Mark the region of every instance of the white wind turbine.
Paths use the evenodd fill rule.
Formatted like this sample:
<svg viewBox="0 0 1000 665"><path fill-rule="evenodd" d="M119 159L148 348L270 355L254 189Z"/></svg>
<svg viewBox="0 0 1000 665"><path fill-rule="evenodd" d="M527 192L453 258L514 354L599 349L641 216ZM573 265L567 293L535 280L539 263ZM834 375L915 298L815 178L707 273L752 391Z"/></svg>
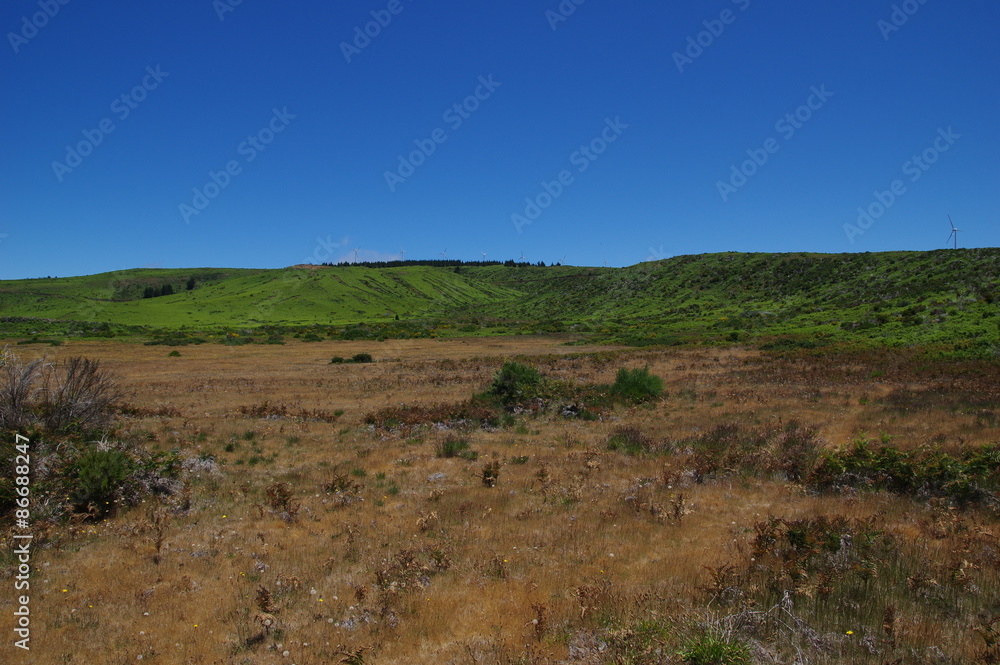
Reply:
<svg viewBox="0 0 1000 665"><path fill-rule="evenodd" d="M519 259L520 262L524 262L526 257L525 256L522 249Z"/></svg>
<svg viewBox="0 0 1000 665"><path fill-rule="evenodd" d="M948 239L950 242L954 237L954 249L957 249L957 245L958 233L961 231L957 228L956 228L949 214L948 219L951 226L951 232Z"/></svg>
<svg viewBox="0 0 1000 665"><path fill-rule="evenodd" d="M406 250L401 247L400 250L400 252L401 260L405 260L405 256Z"/></svg>
<svg viewBox="0 0 1000 665"><path fill-rule="evenodd" d="M487 261L486 260L487 254L484 250L482 253L481 251L483 262Z"/></svg>
<svg viewBox="0 0 1000 665"><path fill-rule="evenodd" d="M358 255L360 248L356 248L353 250L354 256L354 263L356 264L358 260Z"/></svg>
<svg viewBox="0 0 1000 665"><path fill-rule="evenodd" d="M448 258L446 252L447 252L447 248L445 248L445 250L439 253L444 259L445 261Z"/></svg>

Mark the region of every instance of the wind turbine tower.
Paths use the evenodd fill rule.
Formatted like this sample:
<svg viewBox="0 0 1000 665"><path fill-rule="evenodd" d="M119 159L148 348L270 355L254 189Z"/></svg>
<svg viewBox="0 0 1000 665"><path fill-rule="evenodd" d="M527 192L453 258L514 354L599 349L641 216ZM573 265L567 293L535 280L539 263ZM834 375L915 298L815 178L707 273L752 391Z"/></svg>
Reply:
<svg viewBox="0 0 1000 665"><path fill-rule="evenodd" d="M949 214L948 219L951 226L951 233L948 239L949 241L954 240L953 248L957 250L957 240L960 229L956 228Z"/></svg>

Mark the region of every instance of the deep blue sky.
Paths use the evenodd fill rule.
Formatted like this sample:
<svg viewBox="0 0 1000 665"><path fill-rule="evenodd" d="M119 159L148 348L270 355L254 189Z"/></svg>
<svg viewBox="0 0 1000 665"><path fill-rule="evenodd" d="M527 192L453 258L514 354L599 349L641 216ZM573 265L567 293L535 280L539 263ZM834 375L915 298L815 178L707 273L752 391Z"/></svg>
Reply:
<svg viewBox="0 0 1000 665"><path fill-rule="evenodd" d="M519 258L585 265L627 265L653 257L720 251L869 251L943 248L952 214L965 247L1000 245L997 205L1000 183L999 5L991 0L908 0L916 13L891 34L877 24L891 19L894 3L856 0L825 2L726 0L692 3L587 0L553 30L547 11L558 11L560 1L450 3L398 0L402 10L349 64L341 49L389 0L285 3L246 0L219 18L220 1L93 3L70 0L36 32L23 24L41 10L39 0L7 0L0 11L0 114L4 130L0 178L0 277L64 276L135 267L281 267L313 259L381 258L435 258L446 247L448 258ZM438 128L447 140L392 192L384 174ZM179 208L233 159L240 173L187 224ZM517 230L511 218L565 169L573 179L534 222ZM770 139L777 152L724 201L718 183ZM115 127L71 173L52 166L106 119ZM673 57L725 10L730 23L680 72ZM844 229L897 180L906 190L859 234ZM480 77L501 83L460 125L444 112L476 92ZM275 109L295 115L256 158L243 142L269 125ZM823 87L831 93L798 129L776 124ZM167 74L125 118L121 97L148 78L147 67ZM603 134L617 138L592 162L575 152ZM927 150L937 162L923 170L906 162ZM608 120L629 126L604 132Z"/></svg>

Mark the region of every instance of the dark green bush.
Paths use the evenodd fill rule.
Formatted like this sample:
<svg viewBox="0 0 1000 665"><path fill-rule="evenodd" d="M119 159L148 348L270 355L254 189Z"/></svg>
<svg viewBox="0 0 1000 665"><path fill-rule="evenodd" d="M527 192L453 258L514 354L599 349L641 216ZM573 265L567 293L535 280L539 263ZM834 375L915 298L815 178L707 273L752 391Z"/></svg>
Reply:
<svg viewBox="0 0 1000 665"><path fill-rule="evenodd" d="M659 398L663 393L663 380L659 377L650 373L648 368L634 369L621 368L618 372L615 383L611 386L611 394L616 398L626 402L639 403Z"/></svg>
<svg viewBox="0 0 1000 665"><path fill-rule="evenodd" d="M346 361L343 357L339 356L335 356L331 359L330 364L342 364Z"/></svg>
<svg viewBox="0 0 1000 665"><path fill-rule="evenodd" d="M354 355L351 358L351 362L355 363L364 364L370 363L374 362L371 354L362 352Z"/></svg>
<svg viewBox="0 0 1000 665"><path fill-rule="evenodd" d="M84 453L72 463L69 478L71 484L70 497L76 509L104 515L114 510L116 500L135 468L133 461L121 450L90 450Z"/></svg>
<svg viewBox="0 0 1000 665"><path fill-rule="evenodd" d="M533 367L518 362L507 361L495 375L492 382L487 390L487 394L496 399L506 407L511 408L525 403L541 396L544 382L540 373Z"/></svg>

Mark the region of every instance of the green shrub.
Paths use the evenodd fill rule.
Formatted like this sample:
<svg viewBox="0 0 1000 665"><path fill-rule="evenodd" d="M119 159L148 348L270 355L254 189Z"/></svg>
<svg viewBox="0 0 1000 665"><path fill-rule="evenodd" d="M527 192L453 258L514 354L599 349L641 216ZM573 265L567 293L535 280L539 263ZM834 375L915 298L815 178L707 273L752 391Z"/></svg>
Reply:
<svg viewBox="0 0 1000 665"><path fill-rule="evenodd" d="M113 510L117 499L135 467L133 461L121 450L89 450L76 459L71 466L70 481L72 485L70 492L71 500L77 509L94 512L98 515L105 515Z"/></svg>
<svg viewBox="0 0 1000 665"><path fill-rule="evenodd" d="M704 635L699 637L689 640L678 654L683 661L690 665L744 665L752 662L749 648L744 644L713 635Z"/></svg>
<svg viewBox="0 0 1000 665"><path fill-rule="evenodd" d="M492 382L488 388L486 393L508 408L523 404L540 396L543 388L543 378L536 368L518 362L507 361L495 375Z"/></svg>
<svg viewBox="0 0 1000 665"><path fill-rule="evenodd" d="M966 449L957 457L935 449L905 451L888 444L873 445L866 439L858 439L850 449L841 449L824 453L820 462L809 477L809 482L814 488L826 490L847 487L925 497L943 497L951 499L962 505L996 503L998 499L998 472L1000 468L1000 443Z"/></svg>
<svg viewBox="0 0 1000 665"><path fill-rule="evenodd" d="M343 357L339 356L335 356L331 359L330 364L342 364L346 361Z"/></svg>
<svg viewBox="0 0 1000 665"><path fill-rule="evenodd" d="M351 358L351 362L361 364L373 363L374 361L372 355L368 353L363 352L355 354Z"/></svg>
<svg viewBox="0 0 1000 665"><path fill-rule="evenodd" d="M168 352L168 357L180 357L181 355L179 351L175 350L174 350L169 353Z"/></svg>
<svg viewBox="0 0 1000 665"><path fill-rule="evenodd" d="M624 401L634 403L639 403L659 398L663 393L663 380L659 377L650 373L648 368L634 369L621 368L618 372L615 383L611 386L611 394L615 397Z"/></svg>

